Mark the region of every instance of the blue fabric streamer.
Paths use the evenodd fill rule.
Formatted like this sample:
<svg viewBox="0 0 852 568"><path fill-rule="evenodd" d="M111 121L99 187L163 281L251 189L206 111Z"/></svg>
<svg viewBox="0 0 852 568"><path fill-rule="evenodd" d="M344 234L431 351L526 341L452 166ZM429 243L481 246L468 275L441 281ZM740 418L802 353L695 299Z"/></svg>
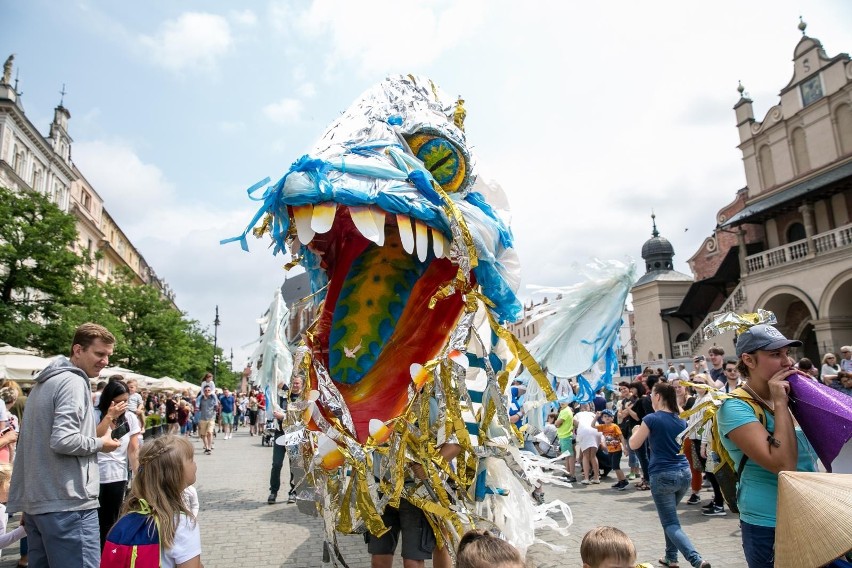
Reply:
<svg viewBox="0 0 852 568"><path fill-rule="evenodd" d="M514 292L507 286L505 281L500 275L492 263L481 262L473 270L478 282L483 289L483 293L497 305L492 310L500 323L518 321L522 307Z"/></svg>
<svg viewBox="0 0 852 568"><path fill-rule="evenodd" d="M408 181L412 182L419 191L432 203L436 205L443 205L443 200L433 187L430 179L424 170L412 170L408 176Z"/></svg>
<svg viewBox="0 0 852 568"><path fill-rule="evenodd" d="M595 391L587 379L581 375L576 376L579 389L575 397L575 401L581 404L585 403L592 402L595 396Z"/></svg>
<svg viewBox="0 0 852 568"><path fill-rule="evenodd" d="M494 211L490 204L488 204L483 195L478 192L471 192L464 198L470 203L478 208L494 221L500 236L500 241L504 248L511 248L513 245L513 238L510 229L504 224L502 220Z"/></svg>

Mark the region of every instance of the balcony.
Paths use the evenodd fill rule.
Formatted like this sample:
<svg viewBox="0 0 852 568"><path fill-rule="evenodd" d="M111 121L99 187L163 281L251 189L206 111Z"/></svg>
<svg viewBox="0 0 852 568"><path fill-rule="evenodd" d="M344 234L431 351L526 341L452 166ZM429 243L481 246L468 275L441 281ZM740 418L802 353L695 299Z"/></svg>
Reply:
<svg viewBox="0 0 852 568"><path fill-rule="evenodd" d="M797 263L814 255L824 254L852 246L852 223L835 229L815 235L810 239L798 241L746 257L746 271L750 274L778 267Z"/></svg>

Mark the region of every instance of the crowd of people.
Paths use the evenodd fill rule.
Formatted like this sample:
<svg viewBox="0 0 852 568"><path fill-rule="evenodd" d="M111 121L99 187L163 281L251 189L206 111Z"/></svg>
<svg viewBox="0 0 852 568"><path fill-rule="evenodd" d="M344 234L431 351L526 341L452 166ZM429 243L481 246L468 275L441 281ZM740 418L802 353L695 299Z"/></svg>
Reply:
<svg viewBox="0 0 852 568"><path fill-rule="evenodd" d="M597 484L611 472L616 473L615 490L625 491L633 479L635 490L649 490L664 531L666 549L658 564L678 567L678 552L694 567L709 567L681 527L676 507L685 498L688 505L699 505L704 488L711 490L711 496L700 509L703 516L727 516L724 491L707 460L716 458L709 445L711 433L705 413L717 411L718 430L724 447L737 467L738 487L735 497L742 529L743 553L750 568L773 567L778 472L819 470L813 447L793 419L789 407L789 384L785 379L797 372L848 395L852 395L852 347L842 346L840 362L829 352L818 370L809 359L791 359L790 348L801 347L801 342L787 339L771 325L757 325L737 337L735 357L726 358L723 348L711 347L706 356L695 356L691 372L683 364L663 370L647 368L634 381L620 383L608 401L602 389L590 404L561 403L558 412L549 414L535 449L545 456L565 455L566 478L581 485ZM620 464L626 452L628 475ZM730 395L732 399L713 403L721 395Z"/></svg>
<svg viewBox="0 0 852 568"><path fill-rule="evenodd" d="M287 405L303 396L302 377L294 377L289 389L280 386L278 405L266 425L264 393L253 389L245 393L216 388L212 375L203 376L200 394L140 392L136 381L113 375L91 394L88 381L106 367L115 340L105 327L84 323L75 334L70 357L59 357L37 377L29 397L12 381L0 383L0 503L0 548L21 540L21 566L99 566L104 543L112 542L111 529L129 514L150 515L158 527L163 566L201 567L201 548L193 446L186 438L198 435L204 454L212 453L216 434L228 441L237 429L248 426L250 436L269 434L273 449L268 504L276 503L287 446L272 443L285 432ZM710 568L681 525L677 505L682 501L698 506L705 487L713 494L701 510L703 516L727 515L724 491L707 463L713 457L701 408L710 408L720 392L734 397L716 405L721 442L739 468L738 506L745 558L750 568L772 567L776 518L777 474L781 471L814 471L818 468L813 447L795 423L789 410L789 376L799 371L845 394L851 394L852 348L841 347L839 360L827 353L819 373L808 359L792 360L788 352L802 343L787 339L771 326L757 325L738 336L735 359L716 346L694 360L694 370L671 367L667 371L648 369L607 396L602 390L588 404L562 403L550 413L540 434L529 431L525 449L550 457L564 456L566 477L578 487L599 483L614 474L613 490L648 490L659 517L666 545L658 564L677 568L679 553L694 567ZM473 531L463 537L457 552L457 566L523 566L521 557L508 543L486 532ZM635 562L635 549L626 534L612 527L597 527L584 538L581 553L584 566L607 566ZM512 386L511 422L523 426L522 384ZM142 440L150 416L159 415L166 428L165 436ZM413 559L402 534L403 557L421 566L424 558L434 558L434 566L447 565L432 552ZM376 566L393 557L397 536L389 549L370 548ZM22 514L20 526L6 533L7 512ZM294 502L296 481L291 467L287 502ZM532 496L540 502L545 498L539 486Z"/></svg>

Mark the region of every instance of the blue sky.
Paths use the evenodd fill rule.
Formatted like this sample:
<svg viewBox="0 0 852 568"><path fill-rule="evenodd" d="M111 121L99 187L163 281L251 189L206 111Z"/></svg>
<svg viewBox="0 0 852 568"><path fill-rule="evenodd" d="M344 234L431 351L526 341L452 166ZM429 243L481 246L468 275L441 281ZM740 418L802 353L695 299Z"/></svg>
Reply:
<svg viewBox="0 0 852 568"><path fill-rule="evenodd" d="M151 2L0 0L0 57L13 53L28 118L46 134L63 82L66 86L65 105L71 112L72 157L142 254L175 289L179 307L209 326L216 303L220 306L220 345L234 349L237 366L246 359L244 345L256 336L256 320L269 304L287 258L274 258L261 242L250 240L251 254L217 242L240 232L254 211L243 190L268 175L276 180L359 94L391 72L426 74L450 93L464 95L468 112L466 128L483 173L503 184L513 208L513 226L526 284L556 286L574 283L575 264L594 258L638 258L641 245L650 235L650 210L655 209L659 230L675 245L677 269L689 273L685 262L712 231L716 214L745 183L732 109L740 79L754 100L756 119L761 120L791 76L800 13L808 24L807 34L821 40L829 56L852 50L852 3L845 0L720 2L520 2L475 0L416 3L398 1L314 2L156 1Z"/></svg>

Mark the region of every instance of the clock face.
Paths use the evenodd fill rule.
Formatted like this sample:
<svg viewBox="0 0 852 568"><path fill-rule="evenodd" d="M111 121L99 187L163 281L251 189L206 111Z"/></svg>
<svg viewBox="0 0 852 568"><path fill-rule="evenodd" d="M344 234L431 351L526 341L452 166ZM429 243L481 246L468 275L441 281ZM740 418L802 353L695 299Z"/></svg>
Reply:
<svg viewBox="0 0 852 568"><path fill-rule="evenodd" d="M823 96L822 86L819 75L817 75L804 82L800 85L803 106L805 107L818 100Z"/></svg>

